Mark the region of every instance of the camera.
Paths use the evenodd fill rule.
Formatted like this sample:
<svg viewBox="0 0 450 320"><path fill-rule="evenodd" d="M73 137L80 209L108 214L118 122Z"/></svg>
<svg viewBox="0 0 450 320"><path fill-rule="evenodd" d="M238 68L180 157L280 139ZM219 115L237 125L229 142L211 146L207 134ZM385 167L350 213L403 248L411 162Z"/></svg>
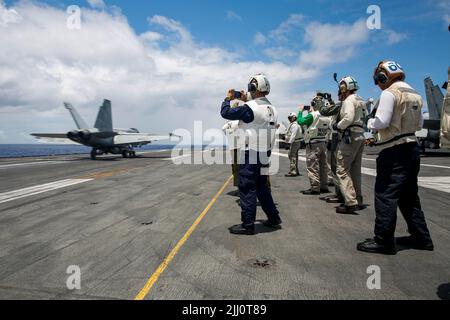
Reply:
<svg viewBox="0 0 450 320"><path fill-rule="evenodd" d="M327 100L330 100L332 98L331 94L327 93L323 93L319 92L317 94L318 97L321 97Z"/></svg>
<svg viewBox="0 0 450 320"><path fill-rule="evenodd" d="M311 110L311 106L304 106L304 111L310 111Z"/></svg>
<svg viewBox="0 0 450 320"><path fill-rule="evenodd" d="M233 91L233 98L236 99L241 99L242 97L242 93L239 91Z"/></svg>

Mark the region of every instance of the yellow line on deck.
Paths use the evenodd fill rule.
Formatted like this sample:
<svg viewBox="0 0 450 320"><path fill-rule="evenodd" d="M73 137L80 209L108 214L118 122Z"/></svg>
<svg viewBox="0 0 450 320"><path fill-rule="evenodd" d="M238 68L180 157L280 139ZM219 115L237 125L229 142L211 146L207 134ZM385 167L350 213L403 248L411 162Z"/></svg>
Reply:
<svg viewBox="0 0 450 320"><path fill-rule="evenodd" d="M153 274L149 279L145 285L135 298L134 300L143 300L148 294L156 282L165 270L181 248L189 238L195 230L204 217L227 187L234 176L231 176L213 198L208 205L198 217L192 225L169 254L159 266Z"/></svg>

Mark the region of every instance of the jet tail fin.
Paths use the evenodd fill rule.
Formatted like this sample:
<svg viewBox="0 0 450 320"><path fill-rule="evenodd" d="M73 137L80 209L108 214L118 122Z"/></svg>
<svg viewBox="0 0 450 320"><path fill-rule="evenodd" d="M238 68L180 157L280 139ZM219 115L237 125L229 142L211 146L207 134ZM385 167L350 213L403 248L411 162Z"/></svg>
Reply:
<svg viewBox="0 0 450 320"><path fill-rule="evenodd" d="M100 108L97 117L96 122L94 127L98 129L99 131L112 132L113 130L112 118L111 105L111 101L107 100L104 100L103 104Z"/></svg>
<svg viewBox="0 0 450 320"><path fill-rule="evenodd" d="M78 113L74 107L69 103L65 102L64 105L66 109L68 109L71 114L72 117L78 128L79 129L87 129L89 128L86 123Z"/></svg>
<svg viewBox="0 0 450 320"><path fill-rule="evenodd" d="M430 116L430 120L441 120L441 114L444 97L442 92L438 86L434 84L430 77L425 78L425 87L429 112Z"/></svg>

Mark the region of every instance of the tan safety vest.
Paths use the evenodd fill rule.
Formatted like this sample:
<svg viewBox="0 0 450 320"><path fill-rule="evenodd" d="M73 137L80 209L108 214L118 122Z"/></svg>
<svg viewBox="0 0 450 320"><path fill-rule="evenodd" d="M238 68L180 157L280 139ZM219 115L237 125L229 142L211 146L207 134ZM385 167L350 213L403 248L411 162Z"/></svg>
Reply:
<svg viewBox="0 0 450 320"><path fill-rule="evenodd" d="M417 139L415 135L416 132L422 129L421 124L421 117L423 105L422 97L413 89L402 87L400 82L396 82L387 89L386 90L393 94L395 98L395 102L392 119L388 128L379 130L376 135L377 141L376 145L380 146L384 149L406 143L417 142Z"/></svg>
<svg viewBox="0 0 450 320"><path fill-rule="evenodd" d="M450 148L450 76L449 78L449 82L447 87L447 91L446 95L444 99L442 114L441 127L441 136L440 140L441 148Z"/></svg>

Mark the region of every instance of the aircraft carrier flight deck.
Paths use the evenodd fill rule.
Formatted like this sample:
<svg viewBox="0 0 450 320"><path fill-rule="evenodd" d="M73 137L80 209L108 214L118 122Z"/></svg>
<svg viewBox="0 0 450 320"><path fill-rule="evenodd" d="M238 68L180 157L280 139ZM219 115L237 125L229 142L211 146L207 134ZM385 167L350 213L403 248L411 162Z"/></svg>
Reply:
<svg viewBox="0 0 450 320"><path fill-rule="evenodd" d="M280 150L281 168L279 173L271 178L273 196L284 221L282 230L267 229L258 223L256 236L236 236L228 233L228 227L241 221L237 198L228 194L234 190L230 179L231 171L230 165L173 165L170 151L156 151L140 154L134 159L124 159L118 156L100 158L92 162L87 155L0 159L0 299L195 299L287 299L448 299L450 290L450 166L448 155L433 153L423 157L419 185L422 204L436 247L434 252L400 249L396 256L364 254L356 250L356 244L373 234L374 210L373 188L375 179L375 155L365 154L363 165L363 194L368 208L356 215L337 215L334 206L321 201L318 196L304 196L298 192L309 187L304 161L300 161L302 177L292 179L284 178L288 165L286 150ZM381 290L370 290L367 286L369 266L378 266L381 271ZM69 266L79 266L81 273L80 290L68 290ZM397 236L407 235L407 227L399 213ZM258 208L258 219L264 219L261 208Z"/></svg>

